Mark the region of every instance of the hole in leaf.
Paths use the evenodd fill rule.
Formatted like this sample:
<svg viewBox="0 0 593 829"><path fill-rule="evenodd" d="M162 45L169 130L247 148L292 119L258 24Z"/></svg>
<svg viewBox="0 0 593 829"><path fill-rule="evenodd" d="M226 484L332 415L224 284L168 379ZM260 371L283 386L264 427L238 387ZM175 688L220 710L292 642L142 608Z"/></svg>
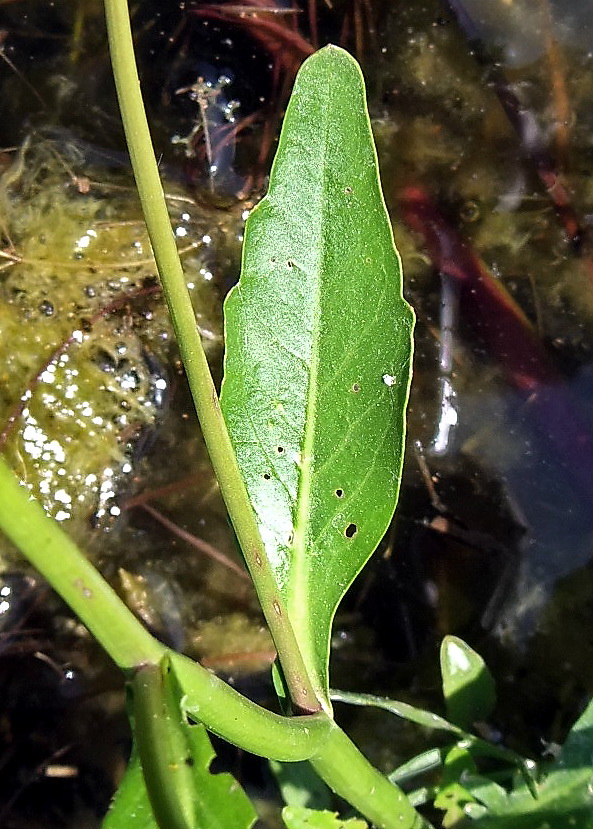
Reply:
<svg viewBox="0 0 593 829"><path fill-rule="evenodd" d="M281 455L282 454L283 454L285 450L283 446L277 446L276 449L277 454Z"/></svg>
<svg viewBox="0 0 593 829"><path fill-rule="evenodd" d="M353 192L353 191L352 187L348 186L347 185L344 189L344 192L347 194L352 194Z"/></svg>
<svg viewBox="0 0 593 829"><path fill-rule="evenodd" d="M344 534L348 539L353 538L356 534L358 530L357 525L353 523L350 523L346 528L344 532Z"/></svg>
<svg viewBox="0 0 593 829"><path fill-rule="evenodd" d="M277 262L277 258L275 257L271 257L270 259L270 263L275 264Z"/></svg>
<svg viewBox="0 0 593 829"><path fill-rule="evenodd" d="M268 473L264 473L263 476L264 480L269 480L271 479L271 475Z"/></svg>
<svg viewBox="0 0 593 829"><path fill-rule="evenodd" d="M291 530L291 533L289 534L287 543L290 544L293 542L294 534Z"/></svg>
<svg viewBox="0 0 593 829"><path fill-rule="evenodd" d="M295 264L294 261L289 259L288 261L287 259L287 267L289 268L293 268Z"/></svg>
<svg viewBox="0 0 593 829"><path fill-rule="evenodd" d="M361 390L361 387L359 383L354 383L351 388L352 392L357 393Z"/></svg>
<svg viewBox="0 0 593 829"><path fill-rule="evenodd" d="M343 489L339 488L335 490L335 494L337 498L341 498L344 496L344 492Z"/></svg>

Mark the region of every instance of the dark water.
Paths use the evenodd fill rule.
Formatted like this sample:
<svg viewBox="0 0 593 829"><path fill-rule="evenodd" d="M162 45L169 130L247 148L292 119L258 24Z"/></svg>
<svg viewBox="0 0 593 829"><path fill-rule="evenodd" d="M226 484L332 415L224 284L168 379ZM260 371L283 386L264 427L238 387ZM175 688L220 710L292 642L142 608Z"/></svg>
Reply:
<svg viewBox="0 0 593 829"><path fill-rule="evenodd" d="M406 272L406 293L418 316L407 457L401 500L394 526L367 572L360 577L336 622L333 683L438 706L438 643L444 632L462 635L488 659L499 686L499 704L492 723L508 743L537 756L545 742L559 740L593 690L591 625L593 510L593 253L590 245L593 96L590 4L571 2L414 3L353 0L318 8L319 43L332 39L356 52L366 73L387 201ZM85 545L139 614L157 633L265 696L267 687L254 678L270 659L270 645L249 590L237 576L191 549L137 504L146 504L235 559L233 541L191 418L191 409L150 265L129 263L129 256L145 256L146 246L129 175L110 75L100 3L48 4L15 2L0 6L6 61L0 63L0 79L8 113L0 125L6 171L0 185L5 250L27 259L0 271L2 364L9 366L1 393L0 418L7 420L24 390L53 395L61 418L73 396L98 385L106 392L72 418L87 453L77 452L35 412L18 413L5 450L15 463L25 462L33 489ZM279 51L252 27L201 16L191 8L144 2L134 11L137 48L152 128L181 248L193 242L185 264L215 372L220 367L220 301L237 272L243 217L263 185L286 88L316 31L304 10ZM59 606L6 549L0 685L6 719L0 752L6 782L0 792L0 824L16 826L96 825L127 747L118 678ZM387 768L420 748L417 730L359 713L350 728L365 735L368 751ZM63 376L31 382L79 326L85 342L64 349ZM211 146L191 139L205 95ZM38 769L53 758L77 776L56 779ZM101 722L106 746L92 758L85 749ZM82 378L75 393L68 373L75 363ZM65 281L60 263L81 261ZM89 438L96 416L110 427ZM44 807L31 807L33 791Z"/></svg>

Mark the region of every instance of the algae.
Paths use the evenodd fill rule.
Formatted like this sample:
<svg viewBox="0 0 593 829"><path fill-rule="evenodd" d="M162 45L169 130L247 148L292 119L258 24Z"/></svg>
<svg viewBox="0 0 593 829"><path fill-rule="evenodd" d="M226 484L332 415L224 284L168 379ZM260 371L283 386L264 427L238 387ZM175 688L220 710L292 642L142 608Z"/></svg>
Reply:
<svg viewBox="0 0 593 829"><path fill-rule="evenodd" d="M172 368L176 355L170 323L161 297L148 239L129 177L84 166L83 148L33 137L21 148L18 175L9 168L2 183L5 232L10 240L0 279L0 418L4 450L33 495L42 502L46 511L59 521L70 521L79 526L119 513L117 497L134 475L149 433L161 423L169 405ZM170 197L171 213L200 330L209 355L219 359L222 345L219 295L208 264L209 224L198 215L187 199Z"/></svg>

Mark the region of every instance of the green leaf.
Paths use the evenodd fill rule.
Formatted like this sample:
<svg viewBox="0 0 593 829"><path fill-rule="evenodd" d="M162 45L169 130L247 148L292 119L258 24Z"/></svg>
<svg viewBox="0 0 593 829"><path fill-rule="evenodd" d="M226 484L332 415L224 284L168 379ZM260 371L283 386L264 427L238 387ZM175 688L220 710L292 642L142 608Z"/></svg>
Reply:
<svg viewBox="0 0 593 829"><path fill-rule="evenodd" d="M135 740L146 786L153 812L161 829L250 829L256 818L252 804L236 780L229 773L211 774L209 767L215 754L205 728L202 724L190 725L182 714L179 688L167 658L159 665L146 665L138 669L132 681L132 720Z"/></svg>
<svg viewBox="0 0 593 829"><path fill-rule="evenodd" d="M368 824L363 820L352 818L344 820L340 819L337 814L327 811L319 811L296 806L287 806L283 809L282 816L287 829L368 829Z"/></svg>
<svg viewBox="0 0 593 829"><path fill-rule="evenodd" d="M446 829L457 825L463 821L467 813L467 807L475 802L466 788L458 783L454 782L441 788L434 800L434 806L444 812L442 820L442 826Z"/></svg>
<svg viewBox="0 0 593 829"><path fill-rule="evenodd" d="M331 690L331 700L354 705L379 708L402 718L427 728L448 731L459 737L467 737L466 733L462 729L438 715L403 702L373 695Z"/></svg>
<svg viewBox="0 0 593 829"><path fill-rule="evenodd" d="M491 714L496 699L494 681L482 658L460 638L453 636L445 636L441 645L440 656L443 690L448 716L455 723L463 728L468 728L472 723L485 719Z"/></svg>
<svg viewBox="0 0 593 829"><path fill-rule="evenodd" d="M579 718L573 725L568 734L566 740L556 761L558 767L568 767L589 766L593 765L593 699L586 708Z"/></svg>
<svg viewBox="0 0 593 829"><path fill-rule="evenodd" d="M500 795L493 801L490 791L481 796L479 788L473 786L471 777L468 781L468 788L487 808L486 814L478 817L474 824L482 829L566 829L593 829L593 766L572 769L554 767L537 788L537 798L533 797L527 786L523 785L514 790L503 799Z"/></svg>
<svg viewBox="0 0 593 829"><path fill-rule="evenodd" d="M400 786L408 783L418 777L441 768L443 761L442 750L437 748L431 748L417 755L410 760L402 764L388 775L388 779L392 782Z"/></svg>
<svg viewBox="0 0 593 829"><path fill-rule="evenodd" d="M102 829L158 829L150 803L139 758L135 750L102 825Z"/></svg>
<svg viewBox="0 0 593 829"><path fill-rule="evenodd" d="M332 806L334 799L331 790L316 772L308 762L284 763L276 761L270 761L270 767L278 785L283 799L286 805L291 806L305 807L311 809L327 809Z"/></svg>
<svg viewBox="0 0 593 829"><path fill-rule="evenodd" d="M379 183L377 161L366 104L362 74L356 62L344 51L330 45L308 59L300 70L286 115L267 195L251 213L246 227L241 278L225 302L226 354L221 404L271 565L313 685L326 704L328 700L327 670L331 624L338 602L381 539L393 515L399 489L409 382L413 313L402 297L401 269Z"/></svg>
<svg viewBox="0 0 593 829"><path fill-rule="evenodd" d="M593 829L593 703L591 703L573 726L557 759L549 765L546 774L535 788L535 798L529 787L525 784L519 786L504 798L499 795L493 800L489 791L483 797L477 787L472 789L473 795L488 808L487 814L475 821L475 825L483 829L541 829L544 825L548 829Z"/></svg>

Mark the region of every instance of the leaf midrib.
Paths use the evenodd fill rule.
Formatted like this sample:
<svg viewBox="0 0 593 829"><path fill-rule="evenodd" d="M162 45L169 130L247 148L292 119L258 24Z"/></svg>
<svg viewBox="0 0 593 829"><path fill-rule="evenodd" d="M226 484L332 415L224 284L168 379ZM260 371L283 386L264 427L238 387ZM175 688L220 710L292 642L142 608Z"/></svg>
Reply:
<svg viewBox="0 0 593 829"><path fill-rule="evenodd" d="M329 135L327 113L331 96L328 92L323 105L324 137L321 156L317 167L324 172L320 180L321 208L319 212L319 252L315 266L315 286L311 360L307 387L304 438L302 443L291 559L290 593L287 597L287 611L298 636L305 663L310 671L312 682L316 684L316 664L314 642L310 625L308 565L307 561L312 552L307 547L313 477L314 448L317 420L317 403L319 364L319 345L321 321L321 302L322 268L325 258L326 242L324 233L326 208L327 170L326 161Z"/></svg>

